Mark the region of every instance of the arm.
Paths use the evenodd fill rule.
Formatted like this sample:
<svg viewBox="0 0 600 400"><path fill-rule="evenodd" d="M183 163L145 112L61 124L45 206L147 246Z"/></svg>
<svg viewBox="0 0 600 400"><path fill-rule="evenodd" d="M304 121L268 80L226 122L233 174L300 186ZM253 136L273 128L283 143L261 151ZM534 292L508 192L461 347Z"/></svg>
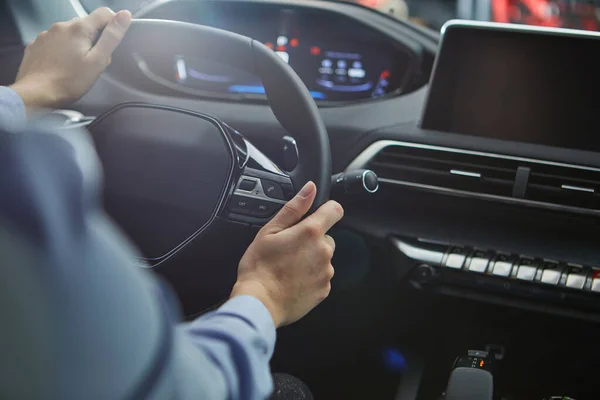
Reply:
<svg viewBox="0 0 600 400"><path fill-rule="evenodd" d="M42 389L44 398L122 398L133 392L145 392L144 398L160 397L164 390L177 392L179 399L207 398L214 399L265 398L272 389L269 362L275 342L275 326L269 311L255 297L237 296L217 310L189 324L175 325L176 316L165 305L152 278L143 270L133 267L135 254L128 242L108 221L99 208L99 163L84 132L53 133L24 131L16 135L0 131L0 181L4 190L0 200L0 242L19 244L0 247L1 262L3 275L12 278L0 280L0 315L6 315L18 304L23 304L24 315L3 326L1 338L14 338L11 352L0 359L0 370L13 376L20 376L15 369L24 364L38 365L28 379L51 382L50 388L40 385L22 385L18 379L0 388L0 397L21 398L30 390ZM16 275L27 272L18 287L36 286L35 290L14 290ZM88 160L85 169L79 166L77 159ZM39 354L48 354L48 359L38 360Z"/></svg>
<svg viewBox="0 0 600 400"><path fill-rule="evenodd" d="M226 399L265 398L272 390L269 362L275 343L275 327L298 319L326 297L329 291L331 245L318 228L304 228L304 224L315 227L321 209L301 223L280 231L282 224L301 218L314 199L314 184L307 185L312 194L305 198L298 197L261 231L241 262L239 276L230 300L217 310L187 324L177 325L175 314L166 306L170 304L145 270L133 267L136 254L128 242L105 217L99 205L100 176L99 161L85 132L71 131L56 133L23 131L17 135L0 131L0 180L3 190L0 201L0 255L3 275L11 279L0 279L0 315L9 315L0 333L0 339L12 338L10 350L0 358L0 371L11 376L27 376L27 383L15 378L0 388L0 398L42 397L47 398L122 398L136 392L141 398L162 398L167 393L175 393L178 399ZM17 369L24 365L36 366L22 371ZM288 278L276 278L283 273Z"/></svg>
<svg viewBox="0 0 600 400"><path fill-rule="evenodd" d="M314 184L307 184L258 235L241 262L231 300L216 311L179 327L164 295L145 271L130 267L136 254L128 242L105 217L99 205L100 167L89 138L83 132L67 131L56 133L22 130L16 136L0 125L0 271L10 279L0 279L0 315L7 316L0 332L0 341L12 344L0 360L0 374L17 378L0 387L0 398L186 398L261 398L269 394L272 385L268 365L274 346L275 328L299 319L328 295L333 269L330 263L335 245L325 232L342 217L341 207L332 201L300 223L313 202L316 192ZM84 94L102 71L91 66L108 64L111 53L126 30L108 9L101 9L82 20L76 20L50 29L30 45L13 88L29 111L38 107L54 107ZM91 51L81 51L91 44L90 26L105 29ZM70 74L81 73L72 66L90 66L83 75L84 86L74 85ZM58 57L53 56L52 46L73 50ZM71 42L84 35L84 47Z"/></svg>

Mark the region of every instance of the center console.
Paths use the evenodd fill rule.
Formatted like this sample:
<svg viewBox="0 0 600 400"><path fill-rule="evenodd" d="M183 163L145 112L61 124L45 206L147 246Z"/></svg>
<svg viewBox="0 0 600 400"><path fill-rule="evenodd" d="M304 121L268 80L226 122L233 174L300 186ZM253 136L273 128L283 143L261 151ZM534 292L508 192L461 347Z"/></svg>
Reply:
<svg viewBox="0 0 600 400"><path fill-rule="evenodd" d="M409 270L401 270L402 275L408 273L411 283L418 288L458 296L474 298L484 301L520 307L540 311L600 321L600 268L572 263L567 260L549 260L532 255L512 254L448 243L433 242L426 239L414 239L391 237L392 242L402 260L398 265L409 266Z"/></svg>

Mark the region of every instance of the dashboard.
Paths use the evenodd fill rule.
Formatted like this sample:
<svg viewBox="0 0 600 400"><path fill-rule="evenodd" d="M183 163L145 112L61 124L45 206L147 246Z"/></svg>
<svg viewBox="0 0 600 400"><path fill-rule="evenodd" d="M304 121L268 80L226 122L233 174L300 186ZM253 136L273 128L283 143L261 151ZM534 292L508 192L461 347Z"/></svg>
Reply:
<svg viewBox="0 0 600 400"><path fill-rule="evenodd" d="M380 98L405 92L411 88L411 78L419 60L415 51L400 43L395 42L361 22L335 13L298 6L282 6L277 4L238 2L207 2L173 3L147 11L142 17L178 20L227 30L258 40L274 51L293 68L306 85L314 99L321 102L349 102ZM239 68L228 66L209 60L199 59L192 54L136 54L136 61L140 70L154 83L177 92L207 97L216 96L225 97L229 95L250 99L260 99L264 94L264 89L259 78Z"/></svg>

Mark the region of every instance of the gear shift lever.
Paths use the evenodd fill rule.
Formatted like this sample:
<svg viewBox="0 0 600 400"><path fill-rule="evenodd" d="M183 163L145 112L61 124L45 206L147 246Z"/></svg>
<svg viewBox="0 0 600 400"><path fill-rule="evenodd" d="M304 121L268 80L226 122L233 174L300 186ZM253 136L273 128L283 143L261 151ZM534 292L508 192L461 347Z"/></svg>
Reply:
<svg viewBox="0 0 600 400"><path fill-rule="evenodd" d="M493 361L488 352L473 350L469 350L468 355L464 357L459 357L454 364L454 369L451 374L445 394L444 400L492 400L494 391L493 384L493 377L491 373L491 369Z"/></svg>

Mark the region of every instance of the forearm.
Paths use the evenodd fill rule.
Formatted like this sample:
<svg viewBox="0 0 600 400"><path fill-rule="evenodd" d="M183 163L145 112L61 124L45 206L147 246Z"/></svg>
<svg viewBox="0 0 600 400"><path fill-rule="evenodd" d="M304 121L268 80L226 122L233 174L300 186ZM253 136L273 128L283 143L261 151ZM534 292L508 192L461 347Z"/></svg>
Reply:
<svg viewBox="0 0 600 400"><path fill-rule="evenodd" d="M271 316L263 304L255 298L248 296L241 296L231 299L216 311L205 315L190 323L181 325L180 329L184 331L194 346L200 352L197 356L200 362L209 362L211 366L210 375L214 375L213 389L217 388L216 382L221 382L221 387L226 393L210 393L211 398L227 398L236 399L245 398L260 399L265 398L272 392L272 381L269 368L269 362L274 349L275 339L275 327Z"/></svg>

